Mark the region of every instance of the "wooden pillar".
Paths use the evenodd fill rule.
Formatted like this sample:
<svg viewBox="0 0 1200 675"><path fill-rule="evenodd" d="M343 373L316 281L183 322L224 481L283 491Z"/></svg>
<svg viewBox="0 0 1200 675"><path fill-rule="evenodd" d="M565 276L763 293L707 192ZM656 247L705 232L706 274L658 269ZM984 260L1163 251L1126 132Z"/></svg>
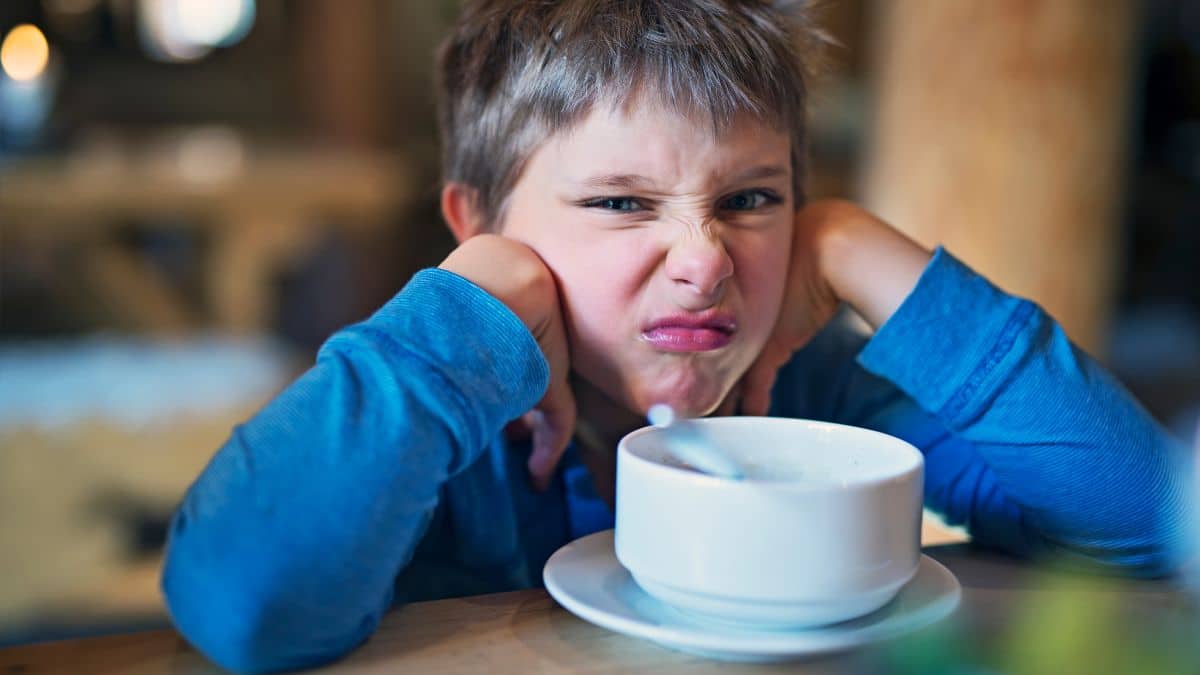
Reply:
<svg viewBox="0 0 1200 675"><path fill-rule="evenodd" d="M1094 353L1103 351L1114 289L1119 220L1122 207L1133 42L1139 17L1132 0L999 0L995 2L924 0L917 2L881 2L877 4L875 72L877 107L866 164L864 194L867 205L926 245L940 243L1007 290L1037 300L1059 319L1073 339Z"/></svg>

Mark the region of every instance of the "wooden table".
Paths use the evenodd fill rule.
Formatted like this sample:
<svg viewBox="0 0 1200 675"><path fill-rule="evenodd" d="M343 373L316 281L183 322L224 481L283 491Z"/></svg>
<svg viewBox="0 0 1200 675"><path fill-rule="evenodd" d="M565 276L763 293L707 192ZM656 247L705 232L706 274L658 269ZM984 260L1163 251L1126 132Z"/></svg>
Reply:
<svg viewBox="0 0 1200 675"><path fill-rule="evenodd" d="M1016 671L1033 659L1043 672L1098 672L1096 663L1117 672L1156 672L1145 654L1163 654L1165 641L1176 633L1186 639L1167 644L1178 651L1162 672L1200 672L1195 636L1200 635L1197 606L1175 581L1118 580L1038 570L1027 564L960 545L926 548L926 552L952 569L964 587L963 604L951 618L936 627L884 644L847 653L796 662L770 665L731 664L704 660L594 627L563 610L543 591L533 590L412 604L391 613L371 640L345 660L319 672L348 674L389 673L482 673L488 675L539 673L694 673L751 674L786 673L930 672L954 658ZM189 647L174 631L163 630L0 649L0 675L42 673L146 675L187 675L222 672Z"/></svg>

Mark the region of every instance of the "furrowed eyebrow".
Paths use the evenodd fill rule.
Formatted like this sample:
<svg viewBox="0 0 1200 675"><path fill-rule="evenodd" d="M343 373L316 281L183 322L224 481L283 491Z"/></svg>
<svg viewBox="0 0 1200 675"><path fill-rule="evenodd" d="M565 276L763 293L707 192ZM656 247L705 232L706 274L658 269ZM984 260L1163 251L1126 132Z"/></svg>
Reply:
<svg viewBox="0 0 1200 675"><path fill-rule="evenodd" d="M750 169L734 176L732 182L741 182L774 178L786 176L788 172L786 168L776 165L762 165Z"/></svg>
<svg viewBox="0 0 1200 675"><path fill-rule="evenodd" d="M653 184L652 180L645 176L637 174L605 174L587 178L580 184L586 188L599 189L634 190L650 188ZM747 170L733 176L731 182L737 183L782 177L788 174L787 168L776 165L760 165Z"/></svg>
<svg viewBox="0 0 1200 675"><path fill-rule="evenodd" d="M591 177L582 182L582 186L593 189L632 189L645 188L652 184L651 180L645 176L634 174L610 174Z"/></svg>

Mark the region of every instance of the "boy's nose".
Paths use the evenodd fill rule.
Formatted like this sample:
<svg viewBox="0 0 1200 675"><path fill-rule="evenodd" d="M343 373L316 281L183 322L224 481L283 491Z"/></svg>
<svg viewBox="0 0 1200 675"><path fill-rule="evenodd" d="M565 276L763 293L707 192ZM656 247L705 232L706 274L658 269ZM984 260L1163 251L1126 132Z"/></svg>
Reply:
<svg viewBox="0 0 1200 675"><path fill-rule="evenodd" d="M665 263L665 271L671 280L690 294L706 301L716 301L723 290L723 282L731 276L734 270L733 261L720 238L709 234L692 233L677 240L668 251Z"/></svg>

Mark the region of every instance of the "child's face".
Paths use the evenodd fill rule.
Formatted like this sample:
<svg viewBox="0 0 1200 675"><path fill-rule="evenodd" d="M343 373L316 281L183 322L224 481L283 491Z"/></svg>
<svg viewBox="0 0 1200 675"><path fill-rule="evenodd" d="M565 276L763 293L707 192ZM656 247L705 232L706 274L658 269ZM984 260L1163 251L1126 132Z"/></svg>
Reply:
<svg viewBox="0 0 1200 675"><path fill-rule="evenodd" d="M759 354L775 324L783 296L793 230L792 170L788 135L747 118L716 139L709 124L692 123L657 106L641 104L621 113L599 105L584 122L546 142L532 155L511 194L500 232L532 247L557 277L574 372L623 407L643 415L653 403L668 402L683 412L699 416L715 409Z"/></svg>

